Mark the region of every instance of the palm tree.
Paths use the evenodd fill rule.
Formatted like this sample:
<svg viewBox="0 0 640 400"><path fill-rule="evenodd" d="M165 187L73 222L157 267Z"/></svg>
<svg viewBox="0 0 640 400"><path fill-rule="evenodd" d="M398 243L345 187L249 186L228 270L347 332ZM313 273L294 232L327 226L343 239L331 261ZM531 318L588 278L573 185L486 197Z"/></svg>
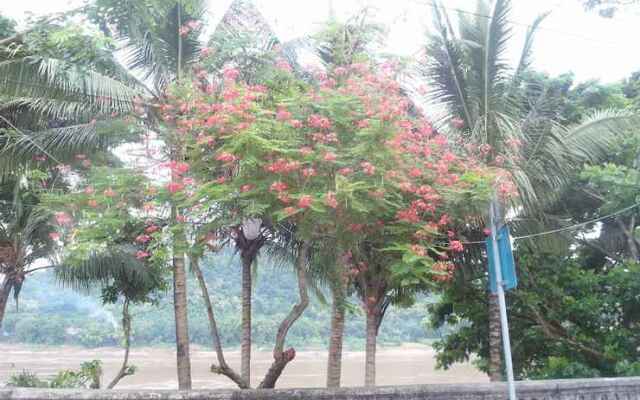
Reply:
<svg viewBox="0 0 640 400"><path fill-rule="evenodd" d="M50 224L50 216L38 209L39 198L37 194L37 180L33 178L29 179L26 175L4 176L0 182L0 273L4 275L0 288L0 330L2 324L9 298L12 292L17 306L21 289L27 276L48 266L37 266L36 262L51 259L54 255L55 240L52 236L56 228Z"/></svg>
<svg viewBox="0 0 640 400"><path fill-rule="evenodd" d="M72 155L82 148L108 147L112 142L98 131L101 126L111 127L115 115L126 114L137 108L142 108L161 99L170 83L179 80L185 69L199 58L201 47L197 37L200 29L196 21L201 20L204 13L204 2L197 0L173 0L125 1L97 0L83 10L100 26L105 34L121 44L126 55L127 68L120 67L118 63L112 63L113 69L105 70L96 65L85 65L47 55L20 54L0 61L0 95L44 118L55 118L63 121L62 127L30 132L11 126L17 134L4 142L3 161L10 165L31 160L34 155L45 154L55 162L61 161L59 154ZM179 389L191 389L191 383L184 256L184 237L178 233L174 239L173 251L174 302ZM171 160L181 160L181 150L171 138L172 127L167 125L169 135L164 138L168 148L167 155ZM144 125L157 130L159 121L154 107L147 107ZM189 21L193 21L191 34L185 35L181 30ZM174 221L180 210L173 205L171 216ZM15 35L15 41L20 42L25 35ZM77 125L69 121L83 121Z"/></svg>
<svg viewBox="0 0 640 400"><path fill-rule="evenodd" d="M91 254L88 259L76 265L63 263L55 269L56 276L62 285L71 287L79 291L90 292L97 287L101 287L103 303L116 304L122 297L122 321L124 354L122 366L108 385L108 389L114 388L122 379L135 373L135 368L129 364L131 337L131 315L129 310L130 304L151 302L151 295L165 287L162 271L157 269L142 262L135 257L137 248L131 245L123 244L104 252Z"/></svg>
<svg viewBox="0 0 640 400"><path fill-rule="evenodd" d="M616 135L628 126L634 117L626 113L606 110L596 113L577 126L565 127L561 126L545 106L545 99L542 95L532 103L525 100L520 89L531 60L534 35L547 14L540 15L532 24L527 33L522 54L517 65L512 68L504 59L511 32L509 26L510 0L478 0L476 12L458 11L458 27L454 29L446 8L438 1L433 6L434 32L428 36L425 62L420 65L420 73L431 89L425 100L441 114L433 113L432 119L439 130L483 149L489 162L504 166L510 172L520 194L511 208L538 219L544 219L544 207L557 198L558 189L566 186L572 173L585 162L596 161L604 156ZM489 369L492 380L502 379L499 313L495 297L490 295L489 304L490 325L489 334L490 362Z"/></svg>

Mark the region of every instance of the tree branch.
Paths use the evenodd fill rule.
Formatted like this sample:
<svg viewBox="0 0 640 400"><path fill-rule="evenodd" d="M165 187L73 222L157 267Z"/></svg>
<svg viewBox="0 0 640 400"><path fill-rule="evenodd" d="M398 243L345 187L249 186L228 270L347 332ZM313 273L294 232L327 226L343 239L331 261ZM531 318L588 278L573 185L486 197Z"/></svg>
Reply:
<svg viewBox="0 0 640 400"><path fill-rule="evenodd" d="M131 319L129 312L129 300L127 297L124 301L122 312L122 322L124 334L124 339L125 351L123 363L118 373L109 384L106 389L112 389L118 384L120 380L129 375L133 375L135 371L134 368L128 365L130 350Z"/></svg>
<svg viewBox="0 0 640 400"><path fill-rule="evenodd" d="M201 294L205 304L209 321L210 331L213 343L213 347L216 352L217 359L219 365L211 364L211 372L226 376L239 386L242 389L247 389L250 387L248 382L245 382L240 375L235 372L226 362L223 351L211 300L209 294L208 289L201 270L197 258L190 256L190 265L192 270L196 276L201 290Z"/></svg>
<svg viewBox="0 0 640 400"><path fill-rule="evenodd" d="M286 318L280 324L277 334L273 352L274 360L265 377L258 387L261 389L273 389L277 380L288 363L295 358L295 349L293 348L284 351L284 346L287 334L290 328L303 313L309 303L309 298L306 285L306 266L309 248L309 244L305 241L300 247L298 253L295 266L297 275L299 294L299 302L293 306Z"/></svg>

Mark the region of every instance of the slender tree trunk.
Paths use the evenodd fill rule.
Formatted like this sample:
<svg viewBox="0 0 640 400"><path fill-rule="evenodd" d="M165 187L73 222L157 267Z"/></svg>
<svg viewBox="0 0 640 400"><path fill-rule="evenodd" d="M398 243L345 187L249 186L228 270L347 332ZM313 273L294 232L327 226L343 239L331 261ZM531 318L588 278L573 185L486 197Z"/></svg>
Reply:
<svg viewBox="0 0 640 400"><path fill-rule="evenodd" d="M242 331L241 340L241 377L250 387L251 383L251 346L252 342L251 335L252 322L251 324L252 290L251 268L253 261L252 251L247 254L242 255L242 316L241 327Z"/></svg>
<svg viewBox="0 0 640 400"><path fill-rule="evenodd" d="M344 288L337 284L332 291L332 306L331 329L331 333L328 351L327 378L327 388L336 388L340 387L341 379L341 372L342 350L345 319Z"/></svg>
<svg viewBox="0 0 640 400"><path fill-rule="evenodd" d="M218 363L220 365L212 365L211 370L212 372L226 376L238 385L239 388L244 389L250 388L249 387L248 383L243 380L232 368L228 366L224 357L223 351L212 304L209 294L208 289L197 259L191 259L191 268L195 275L198 281L207 312L212 339L213 343L213 347L216 352Z"/></svg>
<svg viewBox="0 0 640 400"><path fill-rule="evenodd" d="M12 286L12 282L7 274L3 279L2 284L0 287L0 331L1 333L2 325L6 309L9 299Z"/></svg>
<svg viewBox="0 0 640 400"><path fill-rule="evenodd" d="M284 320L280 323L276 337L273 353L274 360L259 387L261 389L273 389L278 379L281 375L287 364L295 358L295 349L291 348L284 350L285 341L289 330L302 314L309 304L309 298L306 285L306 269L309 247L307 243L303 243L299 249L295 264L299 295L299 299L298 303L294 305Z"/></svg>
<svg viewBox="0 0 640 400"><path fill-rule="evenodd" d="M113 389L125 376L133 375L133 371L129 367L128 363L130 352L131 321L131 317L129 313L129 299L125 299L124 302L122 312L122 324L124 336L124 350L125 350L123 362L121 367L119 371L107 387L107 389Z"/></svg>
<svg viewBox="0 0 640 400"><path fill-rule="evenodd" d="M376 354L378 322L378 314L373 310L368 310L366 318L366 339L365 360L366 358L365 367L365 386L370 387L375 386L376 374Z"/></svg>
<svg viewBox="0 0 640 400"><path fill-rule="evenodd" d="M498 295L490 293L489 296L488 310L489 326L489 364L488 368L491 381L502 381L503 377L501 342L500 308L499 310Z"/></svg>
<svg viewBox="0 0 640 400"><path fill-rule="evenodd" d="M173 273L174 305L176 341L176 349L178 381L179 390L190 390L192 386L188 325L187 302L187 285L186 281L184 247L186 243L183 233L179 232L174 235L173 252ZM172 207L172 222L176 222L177 210L175 206Z"/></svg>

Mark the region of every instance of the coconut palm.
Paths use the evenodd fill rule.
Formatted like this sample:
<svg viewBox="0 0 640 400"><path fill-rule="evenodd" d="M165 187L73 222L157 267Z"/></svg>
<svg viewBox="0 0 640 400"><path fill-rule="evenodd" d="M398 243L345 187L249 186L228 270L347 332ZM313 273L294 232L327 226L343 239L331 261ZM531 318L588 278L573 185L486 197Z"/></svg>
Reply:
<svg viewBox="0 0 640 400"><path fill-rule="evenodd" d="M476 12L470 13L459 11L457 15L458 26L455 30L446 8L439 1L433 5L434 27L426 46L426 59L420 66L419 71L429 88L425 101L438 112L430 116L439 130L483 150L489 162L500 165L509 171L520 195L511 207L522 215L533 216L537 219L544 219L544 207L557 198L558 190L568 184L571 174L585 162L596 161L605 156L616 135L630 126L634 117L625 112L606 110L597 112L577 126L566 127L559 124L552 110L546 107L544 93L534 101L527 101L520 90L526 71L530 64L535 33L547 14L540 15L529 27L521 56L517 65L511 66L505 61L505 53L510 42L511 32L509 20L510 0L478 0ZM489 369L492 379L500 379L502 372L500 346L499 311L495 297L490 296L490 364Z"/></svg>
<svg viewBox="0 0 640 400"><path fill-rule="evenodd" d="M79 143L88 148L104 146L105 137L97 132L101 126L111 127L115 117L152 103L163 96L169 83L179 80L185 69L199 58L201 46L198 40L199 23L204 13L204 2L197 0L169 0L125 1L97 0L82 10L100 26L105 34L120 44L126 57L126 68L120 67L109 71L63 59L40 55L22 54L0 61L0 96L29 109L32 113L61 120L63 127L28 133L14 126L15 138L4 145L3 159L17 162L30 160L33 155L43 154L59 161L58 153L71 154L77 151ZM186 292L186 280L182 250L174 251L173 261L177 359L179 388L186 389L191 388ZM159 127L154 108L147 108L145 126L155 129ZM167 139L168 157L175 160L181 158L180 151ZM179 235L175 239L175 249L182 249L184 241ZM183 27L191 21L190 32L185 36ZM172 206L172 217L178 215L179 210ZM25 35L14 35L18 42ZM84 121L79 124L70 124L69 121ZM163 132L171 132L171 126L167 126Z"/></svg>
<svg viewBox="0 0 640 400"><path fill-rule="evenodd" d="M11 293L13 293L17 308L21 289L27 277L34 272L50 266L41 264L52 257L55 243L51 235L55 232L55 227L50 224L50 216L38 209L39 198L37 194L37 179L29 179L26 175L4 176L0 183L0 273L3 277L0 287L0 329Z"/></svg>

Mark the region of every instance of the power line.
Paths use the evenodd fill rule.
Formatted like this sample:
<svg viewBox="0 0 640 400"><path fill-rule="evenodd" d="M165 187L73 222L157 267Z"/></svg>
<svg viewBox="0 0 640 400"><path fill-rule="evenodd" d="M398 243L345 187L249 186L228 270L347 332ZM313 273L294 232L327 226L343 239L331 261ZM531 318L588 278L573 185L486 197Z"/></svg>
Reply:
<svg viewBox="0 0 640 400"><path fill-rule="evenodd" d="M584 222L565 227L555 229L521 236L515 237L514 236L513 240L519 240L526 239L548 235L562 232L574 230L585 226L611 218L624 213L640 206L640 202L632 205L619 210L607 215L600 217ZM472 241L470 242L461 242L465 245L474 244L484 244L486 241Z"/></svg>
<svg viewBox="0 0 640 400"><path fill-rule="evenodd" d="M573 32L538 26L537 25L536 30L548 31L568 36L572 36L576 39L591 43L599 43L606 46L623 48L619 43L603 41L599 39L586 36ZM492 19L494 17L487 15L452 7L447 7L430 1L410 0L409 1L415 4L426 6L437 6L451 11L455 11L460 13L474 16L488 19ZM514 25L522 26L527 28L531 28L535 27L531 24L508 19L506 21Z"/></svg>

